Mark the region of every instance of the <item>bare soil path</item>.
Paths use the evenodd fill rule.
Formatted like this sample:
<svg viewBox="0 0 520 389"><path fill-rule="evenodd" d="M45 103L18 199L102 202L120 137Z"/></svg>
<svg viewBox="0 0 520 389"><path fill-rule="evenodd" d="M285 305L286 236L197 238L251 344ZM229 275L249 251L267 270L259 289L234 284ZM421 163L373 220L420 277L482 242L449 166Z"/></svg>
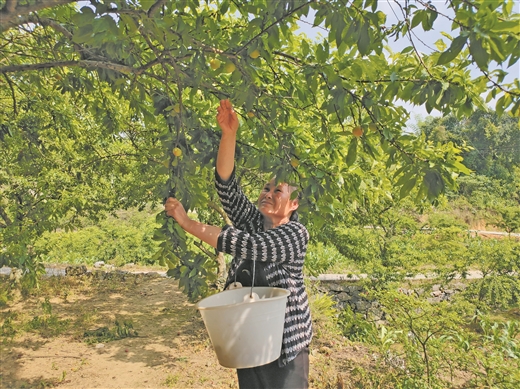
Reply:
<svg viewBox="0 0 520 389"><path fill-rule="evenodd" d="M194 307L178 289L174 280L158 277L150 280L119 282L92 288L87 280L74 282L70 277L59 277L53 288L54 296L50 300L52 312L47 325L42 325L34 331L22 332L11 339L4 338L0 347L1 359L1 388L38 388L56 386L64 388L144 388L177 387L231 388L236 387L235 370L219 367L199 314ZM131 323L139 336L92 344L85 343L84 329L109 328L114 327L116 321ZM7 315L9 310L17 312L16 321L25 322L34 317L46 318L40 307L43 297L31 297L19 302L15 306L1 310L3 315ZM53 334L68 319L65 332L59 335ZM60 318L57 325L51 317Z"/></svg>
<svg viewBox="0 0 520 389"><path fill-rule="evenodd" d="M48 277L38 291L28 296L16 296L0 309L0 388L76 388L80 389L111 388L237 388L236 371L219 365L200 315L194 306L178 288L176 281L157 275L133 274L124 279L97 280L93 277ZM311 388L344 388L342 382L354 368L370 364L370 355L365 348L349 344L340 337L325 335L326 328L316 325L310 358L311 363L310 380ZM118 327L123 334L134 335L117 339L84 337L103 328L113 334ZM5 283L8 277L0 277L0 283Z"/></svg>

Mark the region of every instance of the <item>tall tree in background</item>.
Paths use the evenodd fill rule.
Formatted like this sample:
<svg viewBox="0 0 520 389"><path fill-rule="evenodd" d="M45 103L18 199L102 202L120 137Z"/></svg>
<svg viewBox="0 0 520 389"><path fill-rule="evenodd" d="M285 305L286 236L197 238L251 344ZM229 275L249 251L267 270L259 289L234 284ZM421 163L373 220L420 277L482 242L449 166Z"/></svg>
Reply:
<svg viewBox="0 0 520 389"><path fill-rule="evenodd" d="M454 186L457 175L468 171L461 162L460 150L451 144L436 144L402 131L409 114L396 102L403 101L463 117L486 105L484 99L495 100L497 113L520 113L520 87L518 79L504 83L509 68L517 63L520 52L519 14L513 14L513 1L451 1L446 5L452 14L443 15L430 3L420 1L395 4L400 13L398 23L388 27L376 0L298 1L90 1L87 5L68 0L0 0L0 64L2 147L0 224L4 263L15 264L21 252L11 252L11 242L18 238L20 228L34 228L34 224L14 224L20 208L19 191L28 197L23 202L30 210L44 201L28 182L14 189L13 171L5 168L17 163L5 137L24 139L31 132L35 145L17 143L22 155L29 146L45 155L51 155L38 141L45 129L43 121L33 121L28 127L19 125L20 117L33 111L24 101L31 95L43 105L58 90L64 102L73 101L72 115L94 117L95 127L77 124L93 141L109 148L121 142L137 164L127 165L135 175L134 194L123 196L115 188L112 201L103 201L105 210L144 202L152 196L158 200L173 192L191 209L206 208L213 200L209 184L218 134L214 126L214 109L219 98L231 98L242 120L239 150L240 168L248 172L269 172L300 185L306 198L305 206L318 224L348 201L369 196L373 201L392 192L382 188L397 187L401 198L413 194L416 201L432 201L449 186ZM204 259L184 250L182 233L167 218L155 238L164 240L159 256L184 280L197 280L205 277ZM434 31L440 19L449 19L453 30L443 32L448 44L438 40L436 49L424 54L417 49L418 36ZM324 37L314 42L297 33L297 21L307 14L324 32ZM390 39L405 39L410 43L401 52L391 53L384 49ZM102 158L122 166L126 160L109 151ZM30 240L20 239L17 248L30 256ZM83 201L82 212L94 213L96 201ZM107 188L113 188L124 173L116 169ZM25 172L33 177L46 169L44 157L40 167ZM196 282L187 288L195 296L205 285ZM373 165L385 168L384 177L370 173ZM480 72L474 77L467 68L473 63ZM62 203L61 213L72 210L73 204ZM108 172L100 167L97 176L106 177ZM34 210L45 219L47 210ZM88 158L88 144L80 154ZM64 159L64 171L73 160ZM172 251L171 239L177 242Z"/></svg>

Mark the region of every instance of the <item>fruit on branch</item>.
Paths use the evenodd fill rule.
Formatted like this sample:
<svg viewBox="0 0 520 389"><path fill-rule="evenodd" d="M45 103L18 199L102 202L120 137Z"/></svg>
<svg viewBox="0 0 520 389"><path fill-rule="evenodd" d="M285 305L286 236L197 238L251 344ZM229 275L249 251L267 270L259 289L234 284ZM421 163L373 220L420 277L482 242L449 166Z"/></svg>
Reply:
<svg viewBox="0 0 520 389"><path fill-rule="evenodd" d="M253 50L250 54L250 57L253 59L255 59L259 57L260 55L260 53L258 49Z"/></svg>
<svg viewBox="0 0 520 389"><path fill-rule="evenodd" d="M175 157L179 157L182 156L182 150L180 148L176 147L175 147L172 152Z"/></svg>
<svg viewBox="0 0 520 389"><path fill-rule="evenodd" d="M210 60L210 67L214 70L218 69L220 67L221 63L221 61L215 58L215 59Z"/></svg>
<svg viewBox="0 0 520 389"><path fill-rule="evenodd" d="M235 71L236 67L234 63L230 62L225 65L224 70L225 73L231 73Z"/></svg>
<svg viewBox="0 0 520 389"><path fill-rule="evenodd" d="M361 137L363 134L363 130L361 126L358 126L353 129L352 134L356 137Z"/></svg>

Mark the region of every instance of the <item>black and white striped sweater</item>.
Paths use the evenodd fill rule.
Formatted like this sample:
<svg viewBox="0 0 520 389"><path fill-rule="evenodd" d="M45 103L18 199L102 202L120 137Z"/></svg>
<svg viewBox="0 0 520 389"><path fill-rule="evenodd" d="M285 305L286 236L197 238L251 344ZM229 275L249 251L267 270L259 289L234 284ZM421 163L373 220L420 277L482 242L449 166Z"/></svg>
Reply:
<svg viewBox="0 0 520 389"><path fill-rule="evenodd" d="M284 330L281 354L278 365L283 366L295 358L300 350L309 345L312 337L312 325L307 294L305 290L302 270L309 237L307 229L300 223L296 221L292 221L272 229L264 230L264 218L256 206L248 200L238 184L234 172L229 180L224 182L216 173L216 187L224 209L234 226L226 225L218 237L218 250L233 256L226 286L234 281L235 271L243 260L262 261L265 265L264 269L267 280L269 286L287 289L290 293L286 308Z"/></svg>

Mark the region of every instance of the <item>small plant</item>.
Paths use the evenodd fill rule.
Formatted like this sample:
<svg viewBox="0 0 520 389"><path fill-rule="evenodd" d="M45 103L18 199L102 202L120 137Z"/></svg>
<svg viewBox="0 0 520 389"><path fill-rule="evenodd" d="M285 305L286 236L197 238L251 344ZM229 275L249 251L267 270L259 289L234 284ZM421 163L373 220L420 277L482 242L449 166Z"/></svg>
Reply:
<svg viewBox="0 0 520 389"><path fill-rule="evenodd" d="M354 312L348 304L340 313L338 319L338 324L343 336L350 340L370 343L371 344L375 344L378 336L378 332L376 326L372 323L364 319L363 315Z"/></svg>
<svg viewBox="0 0 520 389"><path fill-rule="evenodd" d="M15 328L15 325L13 325L13 321L18 317L17 313L9 311L3 323L0 327L0 334L3 339L4 337L4 343L7 338L13 338L16 334L18 332Z"/></svg>
<svg viewBox="0 0 520 389"><path fill-rule="evenodd" d="M52 306L47 296L44 301L41 303L41 307L43 314L34 316L25 326L28 331L34 331L39 333L44 336L54 336L58 335L67 329L70 322L70 320L60 320L58 316L52 313Z"/></svg>
<svg viewBox="0 0 520 389"><path fill-rule="evenodd" d="M117 320L115 321L115 325L111 330L107 327L103 327L93 330L89 330L84 332L84 336L86 344L103 343L121 339L129 337L137 337L138 333L133 327L132 323L128 321L120 322Z"/></svg>
<svg viewBox="0 0 520 389"><path fill-rule="evenodd" d="M179 381L179 377L177 374L173 375L172 374L168 374L168 375L166 378L164 385L171 388L175 386L178 382Z"/></svg>

